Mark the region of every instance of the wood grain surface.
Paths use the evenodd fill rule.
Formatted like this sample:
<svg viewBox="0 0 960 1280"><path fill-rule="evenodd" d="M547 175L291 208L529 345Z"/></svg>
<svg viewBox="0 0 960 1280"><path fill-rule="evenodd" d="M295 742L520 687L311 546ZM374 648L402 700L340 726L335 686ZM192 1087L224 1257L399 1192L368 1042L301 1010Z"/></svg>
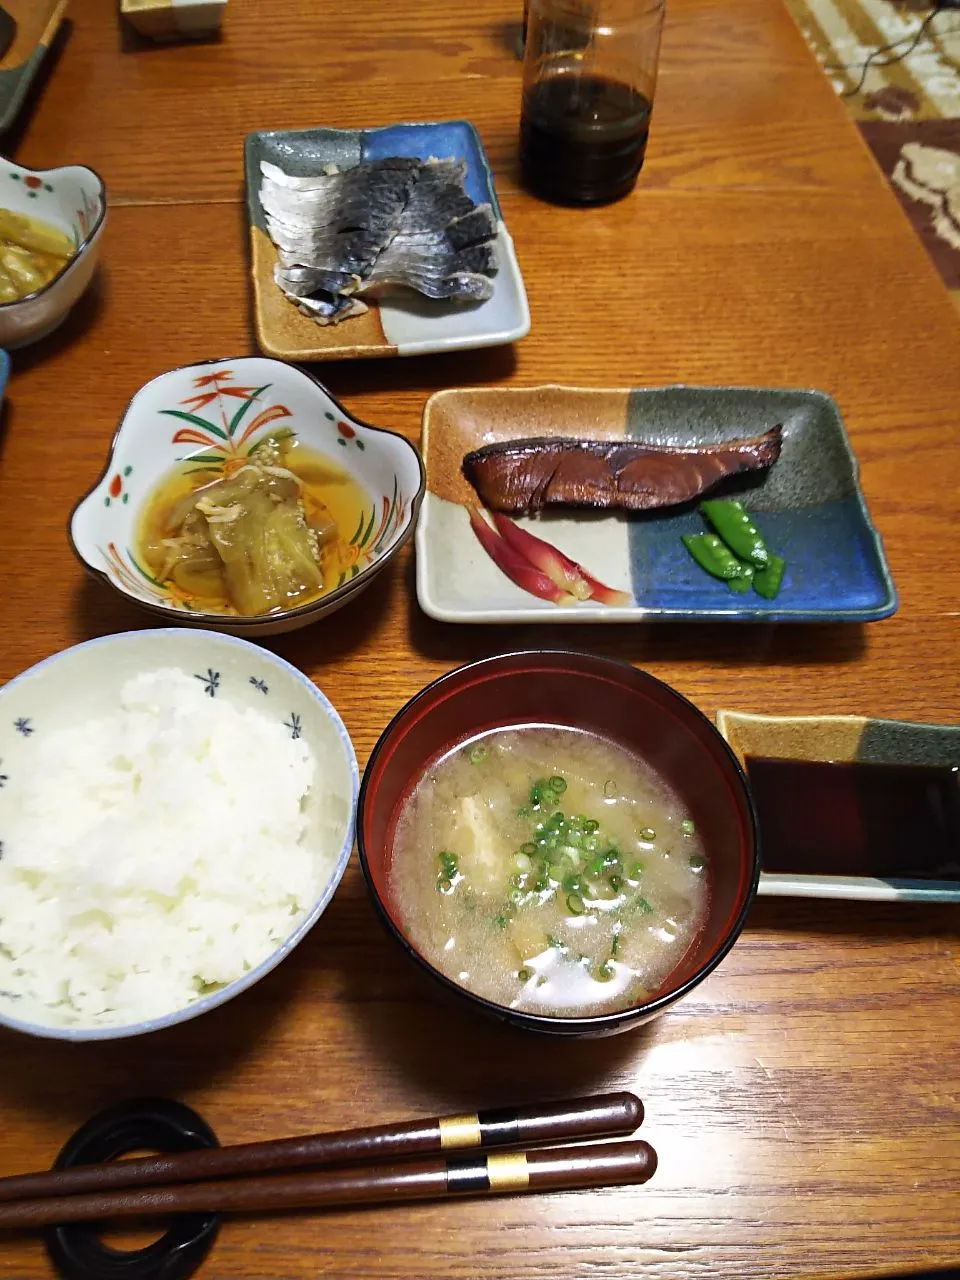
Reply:
<svg viewBox="0 0 960 1280"><path fill-rule="evenodd" d="M487 143L529 291L534 329L517 347L412 360L326 364L322 379L362 418L417 436L424 399L442 386L556 382L620 386L679 381L821 387L837 397L861 463L863 488L886 545L901 603L894 619L870 626L688 626L454 628L426 620L415 603L410 553L330 621L266 643L313 676L342 713L362 763L391 715L432 676L482 654L531 645L575 646L628 659L666 679L706 711L845 712L947 721L960 719L957 407L960 403L957 317L896 203L778 0L671 0L648 163L634 197L591 213L551 209L520 191L516 169L518 2L317 5L306 0L231 0L220 42L154 48L121 28L110 0L77 0L28 110L4 145L27 165L87 162L103 171L112 201L98 277L63 329L15 356L0 438L0 679L86 637L148 625L149 618L84 576L63 532L71 505L99 474L119 414L141 383L174 364L254 350L241 182L242 136L251 129L469 116ZM0 1174L48 1166L68 1134L93 1111L121 1098L159 1092L194 1104L228 1143L616 1088L638 1091L661 1166L647 1187L229 1222L201 1274L215 1280L400 1280L580 1280L863 1276L960 1262L960 916L955 908L758 901L740 943L707 982L654 1025L606 1041L557 1044L488 1024L434 990L381 931L354 864L318 928L281 967L239 1000L194 1022L140 1041L71 1046L0 1033ZM0 1238L0 1276L20 1280L51 1275L37 1239Z"/></svg>

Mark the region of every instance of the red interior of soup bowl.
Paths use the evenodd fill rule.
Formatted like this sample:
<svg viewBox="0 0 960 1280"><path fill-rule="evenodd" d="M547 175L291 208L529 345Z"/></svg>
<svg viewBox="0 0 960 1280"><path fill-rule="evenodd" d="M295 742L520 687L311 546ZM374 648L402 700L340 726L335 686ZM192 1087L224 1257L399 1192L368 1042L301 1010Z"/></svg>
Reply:
<svg viewBox="0 0 960 1280"><path fill-rule="evenodd" d="M669 686L626 664L579 653L536 651L502 655L455 670L422 690L390 723L374 749L364 777L359 800L358 839L361 862L374 899L392 932L416 959L447 987L515 1024L568 1034L601 1033L619 1030L652 1017L692 987L717 965L737 938L756 889L759 867L755 819L743 774L726 742L701 712ZM540 1015L496 1005L448 980L422 957L398 925L388 876L394 829L400 808L428 765L463 741L485 731L524 724L552 725L584 729L619 745L649 764L680 796L696 824L706 856L710 891L708 916L701 933L660 989L635 1008L581 1018Z"/></svg>

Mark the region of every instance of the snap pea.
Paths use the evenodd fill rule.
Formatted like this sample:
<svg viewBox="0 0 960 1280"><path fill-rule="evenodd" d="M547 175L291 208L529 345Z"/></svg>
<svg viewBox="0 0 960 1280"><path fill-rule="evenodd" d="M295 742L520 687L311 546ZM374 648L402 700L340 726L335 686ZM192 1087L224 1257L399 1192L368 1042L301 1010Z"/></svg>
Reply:
<svg viewBox="0 0 960 1280"><path fill-rule="evenodd" d="M712 499L700 503L700 510L728 547L738 556L761 569L769 564L770 553L760 532L741 502L734 500Z"/></svg>
<svg viewBox="0 0 960 1280"><path fill-rule="evenodd" d="M754 589L758 594L767 599L774 599L778 594L783 580L785 569L785 561L775 554L771 553L768 565L754 575L753 582Z"/></svg>
<svg viewBox="0 0 960 1280"><path fill-rule="evenodd" d="M743 564L717 534L703 534L701 535L683 535L682 540L688 551L696 562L712 576L728 581L749 576L744 571L750 567Z"/></svg>

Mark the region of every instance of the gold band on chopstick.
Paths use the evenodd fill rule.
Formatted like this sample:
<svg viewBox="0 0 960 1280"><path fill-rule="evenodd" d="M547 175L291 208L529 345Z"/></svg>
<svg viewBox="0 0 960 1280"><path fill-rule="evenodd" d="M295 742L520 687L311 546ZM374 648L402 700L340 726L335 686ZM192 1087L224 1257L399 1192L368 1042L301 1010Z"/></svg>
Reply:
<svg viewBox="0 0 960 1280"><path fill-rule="evenodd" d="M502 1192L527 1190L530 1185L530 1171L526 1154L519 1152L454 1156L446 1161L446 1189L448 1193L463 1194L478 1192Z"/></svg>
<svg viewBox="0 0 960 1280"><path fill-rule="evenodd" d="M494 1191L521 1190L529 1186L530 1177L527 1156L523 1153L500 1153L490 1155L487 1159L487 1170L489 1181L489 1190Z"/></svg>
<svg viewBox="0 0 960 1280"><path fill-rule="evenodd" d="M478 1114L464 1114L439 1118L440 1144L441 1150L470 1148L480 1146L482 1139L481 1123Z"/></svg>

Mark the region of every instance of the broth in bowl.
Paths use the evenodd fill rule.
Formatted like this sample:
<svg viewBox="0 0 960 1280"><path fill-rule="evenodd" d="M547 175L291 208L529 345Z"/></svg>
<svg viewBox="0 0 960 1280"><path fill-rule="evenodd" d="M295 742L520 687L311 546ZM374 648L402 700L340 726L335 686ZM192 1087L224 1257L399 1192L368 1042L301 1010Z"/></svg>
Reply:
<svg viewBox="0 0 960 1280"><path fill-rule="evenodd" d="M406 936L430 964L456 983L497 1004L539 1015L575 1017L615 1012L641 1003L661 986L694 944L707 918L709 899L704 852L693 821L676 792L649 766L619 746L583 730L531 724L479 735L433 762L401 805L393 837L389 874L391 893Z"/></svg>

